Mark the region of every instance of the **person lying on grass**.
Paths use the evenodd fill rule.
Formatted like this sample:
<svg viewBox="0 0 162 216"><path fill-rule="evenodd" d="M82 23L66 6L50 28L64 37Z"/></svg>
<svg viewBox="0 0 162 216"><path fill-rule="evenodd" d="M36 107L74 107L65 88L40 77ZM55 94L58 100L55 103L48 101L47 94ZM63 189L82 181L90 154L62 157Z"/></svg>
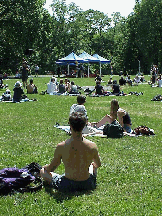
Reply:
<svg viewBox="0 0 162 216"><path fill-rule="evenodd" d="M96 126L97 128L107 123L108 121L108 123L112 123L113 121L117 120L118 117L118 119L120 124L127 133L130 133L131 131L131 125L132 125L130 117L128 113L129 112L127 112L123 109L119 107L119 104L117 100L115 99L114 99L111 101L110 114L109 116L108 114L103 117L99 122L93 122L92 121L91 126Z"/></svg>
<svg viewBox="0 0 162 216"><path fill-rule="evenodd" d="M71 131L71 138L58 144L56 148L54 153L54 157L49 165L44 165L40 172L41 177L47 182L55 189L57 189L62 192L70 192L86 190L92 190L96 188L96 182L97 170L101 165L97 147L96 144L86 139L82 135L82 131L86 123L86 116L81 113L75 112L70 115L69 120ZM65 169L65 174L61 175L52 172L61 164L61 160L63 162ZM89 173L89 166L93 166L93 174Z"/></svg>

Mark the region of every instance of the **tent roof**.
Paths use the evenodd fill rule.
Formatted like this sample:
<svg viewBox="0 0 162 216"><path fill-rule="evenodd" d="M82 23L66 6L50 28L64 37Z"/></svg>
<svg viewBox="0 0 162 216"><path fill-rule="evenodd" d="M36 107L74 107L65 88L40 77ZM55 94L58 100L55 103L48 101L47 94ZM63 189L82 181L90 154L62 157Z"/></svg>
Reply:
<svg viewBox="0 0 162 216"><path fill-rule="evenodd" d="M78 56L74 53L73 52L71 53L67 56L63 58L58 60L59 61L61 62L74 63L77 61L79 63L84 63L88 62L84 59Z"/></svg>
<svg viewBox="0 0 162 216"><path fill-rule="evenodd" d="M72 65L77 65L74 63L70 63L66 62L56 61L56 64L61 65L69 65L67 64ZM79 63L78 62L78 64L79 64Z"/></svg>
<svg viewBox="0 0 162 216"><path fill-rule="evenodd" d="M112 60L108 60L102 57L97 54L95 54L92 56L98 59L99 59L102 64L110 63L111 61Z"/></svg>
<svg viewBox="0 0 162 216"><path fill-rule="evenodd" d="M83 53L78 56L88 61L89 62L100 62L100 60L92 56L84 51Z"/></svg>

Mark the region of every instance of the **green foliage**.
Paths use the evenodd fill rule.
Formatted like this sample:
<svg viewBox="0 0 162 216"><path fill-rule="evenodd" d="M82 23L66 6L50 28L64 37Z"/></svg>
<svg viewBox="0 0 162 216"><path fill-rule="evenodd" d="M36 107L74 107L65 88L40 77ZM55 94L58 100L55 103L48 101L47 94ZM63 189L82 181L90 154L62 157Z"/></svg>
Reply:
<svg viewBox="0 0 162 216"><path fill-rule="evenodd" d="M159 63L159 69L162 65L162 57L161 53L162 47L162 32L161 34L162 17L161 13L162 7L161 0L147 0L149 1L142 0L140 4L136 4L135 10L134 11L134 15L130 17L129 22L130 23L131 35L133 35L134 44L136 48L138 51L137 58L141 61L143 69L146 74L150 69L151 65L154 64L158 65Z"/></svg>
<svg viewBox="0 0 162 216"><path fill-rule="evenodd" d="M44 0L38 0L30 1L26 0L17 2L10 0L3 0L0 4L0 12L1 10L0 19L0 24L1 28L0 35L1 40L0 47L0 56L1 64L0 71L3 73L5 69L11 68L11 70L16 71L16 68L21 61L24 56L26 49L32 49L37 36L37 33L40 27L40 16L42 9L43 4Z"/></svg>
<svg viewBox="0 0 162 216"><path fill-rule="evenodd" d="M154 96L160 93L161 88L152 88L147 84L142 84L138 86L125 86L121 88L126 94L131 91L144 92L140 97L135 95L115 98L120 102L120 106L128 111L132 120L132 129L142 124L154 129L156 135L148 137L144 136L135 138L126 136L121 139L109 139L97 137L88 137L88 139L94 141L98 147L102 162L102 166L98 169L97 189L90 193L61 194L45 186L42 190L32 194L28 193L20 194L20 193L10 196L0 197L0 203L1 215L76 215L157 215L161 215L162 211L161 204L162 189L161 184L161 119L162 115L161 106L161 102L150 101ZM67 124L70 106L76 102L76 97L41 95L36 95L28 95L29 98L37 98L36 102L16 103L0 103L1 120L0 141L0 169L6 167L10 167L15 165L20 168L33 161L40 163L42 165L49 163L53 156L57 143L70 137L66 133L53 127L57 121L62 125ZM87 110L90 122L100 120L105 114L109 113L111 100L115 97L87 97L85 106ZM50 77L43 78L34 78L34 82L38 87L38 92L45 91ZM75 78L74 80L77 85L82 86L94 85L94 78L87 78L83 79ZM4 84L8 84L12 92L15 80L10 80L4 80ZM56 171L61 174L65 171L62 164ZM106 76L102 78L106 82L110 77ZM150 81L150 76L145 76L146 81ZM6 90L0 89L0 96ZM113 76L113 79L119 79L119 76ZM106 83L101 84L106 86Z"/></svg>
<svg viewBox="0 0 162 216"><path fill-rule="evenodd" d="M55 0L51 6L53 10L52 17L47 10L42 7L46 0L26 0L17 2L10 0L4 0L0 2L0 73L15 73L16 68L20 66L26 49L33 49L33 53L31 56L27 55L26 57L32 68L36 63L40 66L42 74L46 71L56 71L56 60L65 56L72 52L72 51L79 55L83 50L91 54L97 53L104 57L112 60L112 65L115 73L118 74L120 70L125 70L131 74L137 74L140 60L141 66L141 71L147 74L153 64L157 64L161 72L162 70L162 35L161 31L162 23L162 17L161 13L162 7L161 0L148 0L136 1L134 12L127 17L122 17L118 11L113 14L112 20L105 14L99 11L95 11L91 9L84 11L73 3L67 5L65 0ZM111 70L108 65L107 69Z"/></svg>

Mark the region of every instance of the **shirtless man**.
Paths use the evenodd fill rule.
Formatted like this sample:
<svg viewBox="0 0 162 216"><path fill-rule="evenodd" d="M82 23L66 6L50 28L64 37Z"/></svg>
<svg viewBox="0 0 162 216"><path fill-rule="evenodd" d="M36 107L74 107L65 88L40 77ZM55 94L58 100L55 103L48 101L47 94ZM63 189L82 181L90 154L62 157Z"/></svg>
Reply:
<svg viewBox="0 0 162 216"><path fill-rule="evenodd" d="M56 189L63 192L69 192L95 189L96 185L96 180L97 170L101 165L97 147L96 144L82 137L82 131L85 125L87 120L85 114L75 112L70 115L69 120L72 136L71 134L71 138L58 144L54 153L54 157L50 164L45 166L41 169L40 174L43 179L49 183ZM61 160L63 161L65 168L65 175L60 175L52 172L61 164ZM89 174L89 170L90 164L93 168L93 174Z"/></svg>

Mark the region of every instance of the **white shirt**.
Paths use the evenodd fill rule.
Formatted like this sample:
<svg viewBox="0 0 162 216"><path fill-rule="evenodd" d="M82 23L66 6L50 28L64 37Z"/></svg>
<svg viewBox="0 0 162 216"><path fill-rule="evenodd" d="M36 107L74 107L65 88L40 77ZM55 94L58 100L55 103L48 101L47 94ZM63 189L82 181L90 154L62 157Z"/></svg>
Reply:
<svg viewBox="0 0 162 216"><path fill-rule="evenodd" d="M57 85L53 82L51 82L47 84L47 93L49 94L54 92L57 91Z"/></svg>

